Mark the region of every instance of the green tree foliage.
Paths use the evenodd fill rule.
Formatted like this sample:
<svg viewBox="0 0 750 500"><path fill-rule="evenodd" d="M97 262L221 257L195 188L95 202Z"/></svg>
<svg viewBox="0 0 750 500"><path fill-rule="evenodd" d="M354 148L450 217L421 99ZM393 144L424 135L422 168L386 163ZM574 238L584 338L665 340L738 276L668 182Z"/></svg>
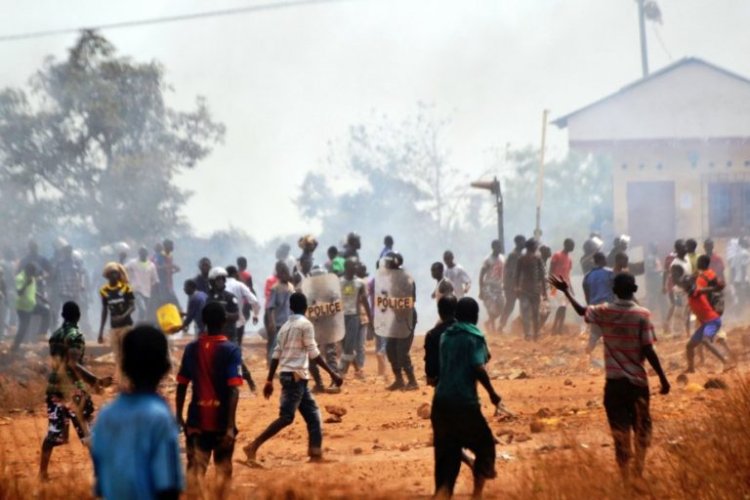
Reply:
<svg viewBox="0 0 750 500"><path fill-rule="evenodd" d="M0 229L7 235L24 236L53 227L88 233L103 243L126 239L142 241L177 232L185 223L179 212L190 194L174 186L173 177L183 169L192 168L210 153L212 146L223 139L224 126L213 121L203 99L198 98L194 109L187 112L176 111L166 105L165 96L168 90L162 66L156 62L140 63L117 55L114 47L103 37L93 31L83 31L64 62L49 58L31 79L29 89L6 89L0 92L0 211L11 216L1 218Z"/></svg>

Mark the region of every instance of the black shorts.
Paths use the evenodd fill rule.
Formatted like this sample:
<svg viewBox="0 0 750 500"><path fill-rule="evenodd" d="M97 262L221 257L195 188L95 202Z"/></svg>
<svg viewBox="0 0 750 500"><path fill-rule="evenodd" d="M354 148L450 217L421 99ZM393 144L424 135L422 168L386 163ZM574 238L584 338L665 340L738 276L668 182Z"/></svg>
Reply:
<svg viewBox="0 0 750 500"><path fill-rule="evenodd" d="M229 444L223 443L223 438L225 434L222 432L198 431L190 429L186 438L187 465L189 469L204 475L212 454L215 466L218 470L227 475L231 475L232 471L232 458L234 450L235 440Z"/></svg>
<svg viewBox="0 0 750 500"><path fill-rule="evenodd" d="M496 453L494 437L482 413L480 405L470 405L454 407L435 405L432 410L431 417L434 435L435 461L435 473L436 489L445 488L452 492L461 462L462 449L467 449L473 452L475 456L473 472L476 477L492 478L496 477L495 464Z"/></svg>
<svg viewBox="0 0 750 500"><path fill-rule="evenodd" d="M624 378L620 379L608 379L605 384L604 399L604 405L610 427L613 433L628 433L631 429L635 434L641 446L649 446L652 432L652 423L649 408L649 388L637 385Z"/></svg>

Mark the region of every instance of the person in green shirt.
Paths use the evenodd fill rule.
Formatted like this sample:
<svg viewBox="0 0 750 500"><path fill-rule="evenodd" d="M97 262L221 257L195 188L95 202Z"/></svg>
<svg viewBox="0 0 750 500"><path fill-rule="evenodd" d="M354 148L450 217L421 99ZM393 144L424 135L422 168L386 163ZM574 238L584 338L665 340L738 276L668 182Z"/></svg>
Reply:
<svg viewBox="0 0 750 500"><path fill-rule="evenodd" d="M485 365L489 359L489 351L483 334L477 327L480 306L473 298L465 297L458 302L456 309L456 323L444 332L440 341L440 374L434 395L431 416L434 438L435 476L436 497L451 498L459 471L464 447L472 451L476 457L473 465L474 485L473 498L481 497L486 479L495 477L495 439L482 413L477 388L477 381L485 388L493 405L498 406L502 400L491 384Z"/></svg>
<svg viewBox="0 0 750 500"><path fill-rule="evenodd" d="M41 323L39 331L45 334L49 330L50 316L50 312L45 299L37 292L37 270L35 264L29 262L24 267L22 271L16 275L15 284L18 297L16 301L16 309L18 316L18 329L13 344L11 348L11 352L17 352L27 335L32 317L36 315L41 318Z"/></svg>

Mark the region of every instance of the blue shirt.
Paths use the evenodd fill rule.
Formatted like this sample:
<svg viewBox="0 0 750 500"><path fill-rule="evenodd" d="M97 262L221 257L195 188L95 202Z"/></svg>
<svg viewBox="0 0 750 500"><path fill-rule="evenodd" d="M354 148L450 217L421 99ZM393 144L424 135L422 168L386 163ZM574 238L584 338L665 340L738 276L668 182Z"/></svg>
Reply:
<svg viewBox="0 0 750 500"><path fill-rule="evenodd" d="M289 304L289 300L292 293L294 293L294 287L289 283L284 283L278 282L273 286L268 303L267 308L273 310L276 329L280 329L283 324L286 323L291 315L291 310Z"/></svg>
<svg viewBox="0 0 750 500"><path fill-rule="evenodd" d="M204 325L202 319L202 311L207 299L207 295L203 291L197 290L189 297L186 316L184 320L184 325L188 326L194 321L197 329L197 333L200 333L204 331Z"/></svg>
<svg viewBox="0 0 750 500"><path fill-rule="evenodd" d="M95 495L108 499L137 499L142 500L155 499L158 493L171 490L183 491L185 486L178 439L179 432L176 420L166 402L156 393L142 394L121 394L110 404L103 408L92 429L91 452L96 480Z"/></svg>
<svg viewBox="0 0 750 500"><path fill-rule="evenodd" d="M592 270L584 277L583 286L588 305L594 305L611 302L615 299L612 291L614 274L610 268L604 267L600 267Z"/></svg>

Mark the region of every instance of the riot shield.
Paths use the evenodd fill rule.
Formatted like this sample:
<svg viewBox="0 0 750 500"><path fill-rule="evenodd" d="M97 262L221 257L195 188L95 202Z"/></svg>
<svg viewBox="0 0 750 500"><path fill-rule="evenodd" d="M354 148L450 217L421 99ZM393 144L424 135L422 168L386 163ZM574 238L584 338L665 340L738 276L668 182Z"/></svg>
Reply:
<svg viewBox="0 0 750 500"><path fill-rule="evenodd" d="M327 273L306 277L301 283L301 290L308 300L307 318L314 324L316 341L320 346L336 342L343 339L345 332L344 317L340 281L339 277L334 274Z"/></svg>
<svg viewBox="0 0 750 500"><path fill-rule="evenodd" d="M375 276L374 299L374 328L377 335L387 338L406 338L412 333L415 327L414 320L414 310L415 306L413 294L414 282L411 276L402 269L395 270L380 268Z"/></svg>

